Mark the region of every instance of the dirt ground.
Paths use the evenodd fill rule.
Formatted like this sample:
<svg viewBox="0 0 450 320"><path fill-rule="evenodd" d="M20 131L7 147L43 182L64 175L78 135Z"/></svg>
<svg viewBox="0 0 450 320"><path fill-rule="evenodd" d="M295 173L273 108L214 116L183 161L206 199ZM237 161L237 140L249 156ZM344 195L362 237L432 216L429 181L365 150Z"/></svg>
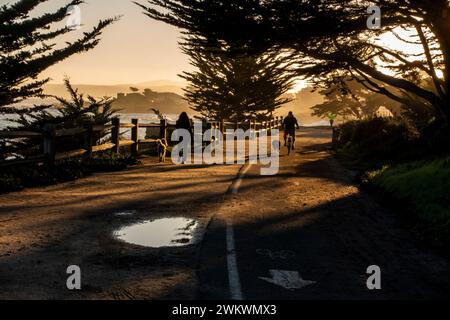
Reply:
<svg viewBox="0 0 450 320"><path fill-rule="evenodd" d="M227 193L242 166L208 166L159 164L147 159L140 165L121 172L100 174L69 183L0 195L0 299L202 299L229 298L225 222L231 222L235 230L236 256L244 299L421 299L450 297L450 264L447 259L433 254L397 223L394 213L388 212L354 185L349 174L329 155L330 130L305 129L300 132L296 153L288 157L283 150L279 175L272 177L259 176L259 165L254 165L247 173L237 195ZM200 222L199 234L202 241L186 247L153 249L131 245L113 239L112 232L119 227L148 219L179 216L196 219ZM315 280L317 284L298 290L288 290L260 280L272 269L297 270L304 279ZM369 291L365 285L367 266L376 264L382 268L382 291ZM66 268L70 265L80 265L82 272L82 291L69 291L66 287ZM133 216L117 216L113 213L136 210ZM275 253L290 252L287 257Z"/></svg>
<svg viewBox="0 0 450 320"><path fill-rule="evenodd" d="M98 174L73 182L47 187L0 195L0 299L163 299L167 298L194 299L197 283L195 274L199 244L178 248L152 249L127 244L113 239L112 232L119 227L144 220L163 217L186 217L198 220L202 231L221 202L240 166L176 166L156 163L149 159L144 159L143 164L121 172ZM82 277L82 291L69 291L66 287L66 270L69 265L80 265ZM134 216L115 216L114 213L137 210Z"/></svg>

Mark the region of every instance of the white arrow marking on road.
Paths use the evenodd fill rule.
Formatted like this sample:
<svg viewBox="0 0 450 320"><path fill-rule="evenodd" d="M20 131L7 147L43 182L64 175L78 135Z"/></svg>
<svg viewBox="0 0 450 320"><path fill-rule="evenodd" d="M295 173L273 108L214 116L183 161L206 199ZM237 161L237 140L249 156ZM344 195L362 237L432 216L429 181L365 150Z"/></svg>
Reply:
<svg viewBox="0 0 450 320"><path fill-rule="evenodd" d="M270 275L271 273L272 278L263 277L259 277L259 279L263 280L268 282L282 287L289 290L300 289L313 284L318 283L315 281L305 280L301 278L300 274L296 271L274 270L270 270Z"/></svg>

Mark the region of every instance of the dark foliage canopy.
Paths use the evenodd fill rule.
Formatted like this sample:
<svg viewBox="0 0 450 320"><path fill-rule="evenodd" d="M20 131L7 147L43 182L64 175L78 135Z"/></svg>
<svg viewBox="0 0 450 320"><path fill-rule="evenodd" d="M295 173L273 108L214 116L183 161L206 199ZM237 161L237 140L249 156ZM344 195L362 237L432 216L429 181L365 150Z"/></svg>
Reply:
<svg viewBox="0 0 450 320"><path fill-rule="evenodd" d="M54 43L57 38L72 31L65 26L59 28L57 24L67 19L67 11L70 6L83 4L82 0L72 0L54 12L35 17L30 16L35 7L49 0L19 0L12 4L0 5L0 112L12 112L28 113L28 109L13 109L4 106L20 102L29 97L38 96L43 93L42 87L50 79L37 79L38 75L49 67L75 54L87 51L94 48L99 42L102 31L119 18L113 18L102 20L89 32L84 32L78 40L59 47Z"/></svg>
<svg viewBox="0 0 450 320"><path fill-rule="evenodd" d="M197 68L197 72L185 72L181 76L190 82L185 92L186 98L194 110L198 112L205 118L219 120L243 121L247 119L265 120L271 117L274 111L280 106L291 100L283 95L293 86L294 75L290 69L291 65L289 56L281 56L277 53L269 52L259 55L228 55L226 50L219 52L217 48L213 51L207 51L195 45L197 41L190 39L191 45L184 44L184 52L190 56L191 64Z"/></svg>
<svg viewBox="0 0 450 320"><path fill-rule="evenodd" d="M269 49L289 49L297 53L299 57L298 73L306 78L312 79L318 86L326 87L330 85L343 84L350 80L359 81L370 90L383 94L401 103L411 103L403 97L412 95L418 107L425 105L434 112L435 116L448 121L450 117L450 9L448 0L320 0L283 0L150 0L147 6L142 5L146 14L153 18L181 28L188 34L200 37L206 46L215 41L224 41L234 48L247 48L247 52L259 52ZM368 8L372 5L380 6L382 15L382 28L374 30L367 28ZM415 46L420 52L409 52L378 41L379 36L391 35L406 47ZM431 89L426 86L430 81L434 84ZM388 88L396 88L395 92Z"/></svg>

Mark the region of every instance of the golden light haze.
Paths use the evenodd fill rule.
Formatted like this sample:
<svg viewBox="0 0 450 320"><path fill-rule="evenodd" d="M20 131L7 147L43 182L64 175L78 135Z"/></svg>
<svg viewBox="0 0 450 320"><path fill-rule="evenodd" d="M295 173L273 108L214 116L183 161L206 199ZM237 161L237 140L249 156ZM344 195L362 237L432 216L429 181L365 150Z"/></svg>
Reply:
<svg viewBox="0 0 450 320"><path fill-rule="evenodd" d="M73 41L80 37L83 32L91 30L101 19L122 15L121 19L105 30L102 36L102 40L98 46L89 52L75 55L49 68L40 77L51 77L51 83L61 83L66 74L74 84L91 84L102 85L125 84L137 84L150 81L161 80L175 81L185 85L185 80L177 76L184 71L192 71L193 67L189 64L188 57L182 53L178 45L182 33L176 28L151 19L143 14L141 9L130 0L86 0L86 4L80 5L82 17L82 28L57 39L60 45L67 41ZM380 39L382 44L401 50L408 49L414 51L423 49L403 43L388 33ZM53 12L69 1L50 0L37 7L33 14L38 15L48 12ZM298 81L290 93L297 92L307 86L307 81ZM0 5L14 2L17 0L0 0ZM400 30L396 30L403 36L410 36ZM136 0L145 4L146 0ZM390 73L387 69L383 69L383 72ZM61 23L61 27L65 24Z"/></svg>
<svg viewBox="0 0 450 320"><path fill-rule="evenodd" d="M93 84L99 84L103 85L137 83L156 80L184 81L176 75L183 71L192 69L188 62L188 58L180 51L177 43L180 38L181 34L177 29L161 22L155 21L144 15L141 9L129 0L86 0L86 4L80 5L83 25L81 29L73 31L69 35L59 38L58 41L72 41L81 36L83 32L90 30L101 19L122 15L122 18L104 31L100 44L91 51L73 56L66 60L51 67L43 73L41 77L51 77L53 83L61 83L65 75L69 76L72 83ZM52 12L68 2L59 0L51 0L39 6L33 13L38 15L47 12ZM0 0L0 4L13 3L16 1L6 0Z"/></svg>

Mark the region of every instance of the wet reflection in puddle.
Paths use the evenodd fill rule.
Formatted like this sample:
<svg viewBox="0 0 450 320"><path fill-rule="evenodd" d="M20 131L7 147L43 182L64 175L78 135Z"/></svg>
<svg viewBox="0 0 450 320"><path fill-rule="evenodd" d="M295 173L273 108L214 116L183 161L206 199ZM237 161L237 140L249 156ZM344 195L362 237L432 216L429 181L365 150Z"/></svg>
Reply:
<svg viewBox="0 0 450 320"><path fill-rule="evenodd" d="M164 218L162 219L152 220L146 221L122 228L114 232L114 237L125 242L132 244L149 247L175 247L188 245L192 244L196 240L194 236L198 224L194 219L178 218Z"/></svg>

